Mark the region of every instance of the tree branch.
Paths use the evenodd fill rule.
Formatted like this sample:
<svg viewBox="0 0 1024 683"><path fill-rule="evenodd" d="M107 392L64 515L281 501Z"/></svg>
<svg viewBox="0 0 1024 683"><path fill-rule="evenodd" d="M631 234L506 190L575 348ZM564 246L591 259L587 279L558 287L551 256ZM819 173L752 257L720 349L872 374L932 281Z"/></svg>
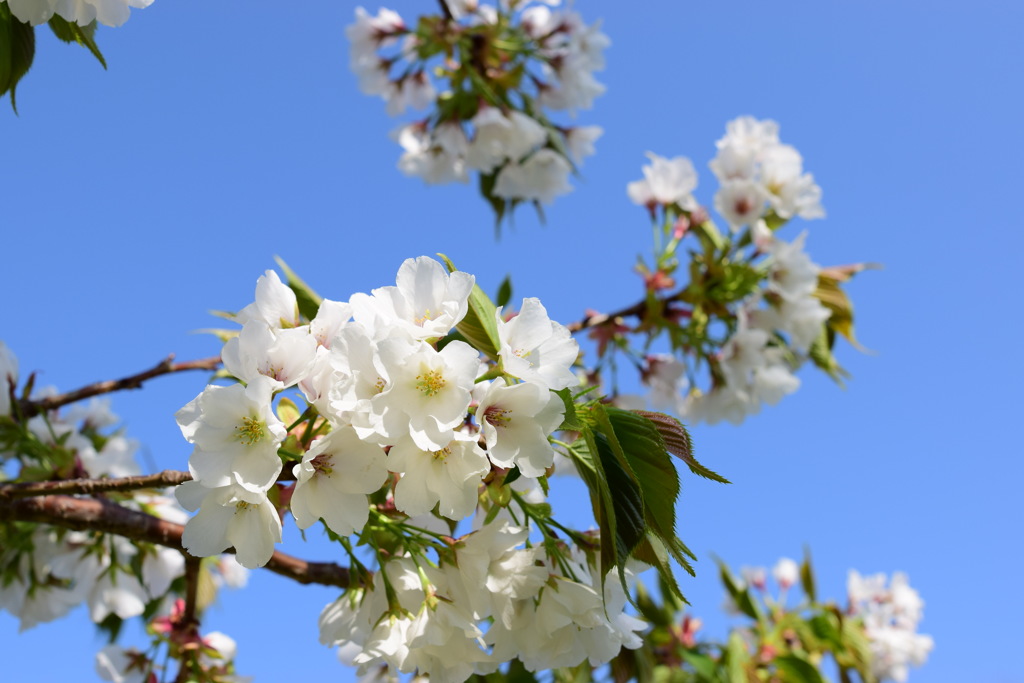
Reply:
<svg viewBox="0 0 1024 683"><path fill-rule="evenodd" d="M174 363L174 356L172 353L155 366L142 372L120 379L97 382L72 391L35 401L25 400L20 403L21 414L25 419L44 412L91 397L126 389L139 389L145 381L162 375L191 370L215 370L222 363L219 356L196 360Z"/></svg>
<svg viewBox="0 0 1024 683"><path fill-rule="evenodd" d="M62 493L67 494L92 494L115 491L126 491L150 488L163 488L177 485L192 479L190 472L167 470L154 475L136 476L106 479L81 479L5 484L0 484L0 499L10 499Z"/></svg>
<svg viewBox="0 0 1024 683"><path fill-rule="evenodd" d="M181 538L184 527L139 511L129 509L107 500L90 499L59 495L47 495L29 498L9 500L0 497L0 522L18 521L42 523L73 530L92 530L119 535L132 540L148 542L186 552L181 545ZM276 551L265 566L268 570L303 584L319 584L347 588L350 580L348 568L329 562L310 562Z"/></svg>
<svg viewBox="0 0 1024 683"><path fill-rule="evenodd" d="M611 313L605 314L596 313L566 326L571 333L575 333L613 321L617 318L632 317L643 318L648 306L646 299L642 299L634 304ZM658 300L663 309L671 303L679 300L683 294L682 290Z"/></svg>
<svg viewBox="0 0 1024 683"><path fill-rule="evenodd" d="M446 19L450 21L454 20L453 14L446 0L439 0L440 7Z"/></svg>

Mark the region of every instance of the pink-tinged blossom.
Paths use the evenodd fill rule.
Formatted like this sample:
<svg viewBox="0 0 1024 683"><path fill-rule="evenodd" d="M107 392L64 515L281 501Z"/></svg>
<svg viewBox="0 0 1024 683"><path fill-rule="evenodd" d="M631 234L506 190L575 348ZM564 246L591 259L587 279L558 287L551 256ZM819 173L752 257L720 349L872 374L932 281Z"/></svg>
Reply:
<svg viewBox="0 0 1024 683"><path fill-rule="evenodd" d="M368 518L368 505L367 494L375 492L383 485L388 475L384 452L379 446L361 441L352 427L340 427L316 441L303 457L302 462L294 466L294 474L297 480L291 500L291 509L299 528L306 529L322 518L330 529L339 535L346 536L362 529Z"/></svg>
<svg viewBox="0 0 1024 683"><path fill-rule="evenodd" d="M787 590L797 583L800 579L800 569L798 564L790 558L783 558L780 559L772 569L773 578L782 590Z"/></svg>
<svg viewBox="0 0 1024 683"><path fill-rule="evenodd" d="M488 456L493 464L508 469L518 466L524 477L540 477L553 463L554 451L547 438L561 424L564 413L564 405L561 398L542 385L530 383L507 385L501 379L477 385L478 404L476 418L486 443Z"/></svg>
<svg viewBox="0 0 1024 683"><path fill-rule="evenodd" d="M502 319L501 309L495 312L500 344L499 353L504 371L525 381L538 383L557 391L574 385L579 381L570 369L578 356L579 348L568 329L556 322L551 321L545 308L537 298L524 298L518 314L507 322Z"/></svg>

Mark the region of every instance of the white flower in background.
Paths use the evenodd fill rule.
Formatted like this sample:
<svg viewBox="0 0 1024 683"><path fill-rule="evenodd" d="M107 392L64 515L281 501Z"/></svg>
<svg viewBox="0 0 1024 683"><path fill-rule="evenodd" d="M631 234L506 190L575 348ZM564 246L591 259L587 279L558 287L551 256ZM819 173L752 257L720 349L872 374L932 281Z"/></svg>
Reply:
<svg viewBox="0 0 1024 683"><path fill-rule="evenodd" d="M740 575L745 583L760 591L765 591L767 582L767 571L764 567L758 566L753 567L747 566L740 567Z"/></svg>
<svg viewBox="0 0 1024 683"><path fill-rule="evenodd" d="M549 205L555 197L570 192L572 188L568 179L573 169L565 157L550 148L544 148L537 151L520 164L511 160L498 174L493 191L495 196L511 200L516 199L528 201L537 201Z"/></svg>
<svg viewBox="0 0 1024 683"><path fill-rule="evenodd" d="M370 16L362 6L355 8L356 22L345 27L345 34L351 44L350 48L353 54L370 52L380 47L392 44L395 40L395 35L405 30L405 24L399 14L389 9L381 8L375 16Z"/></svg>
<svg viewBox="0 0 1024 683"><path fill-rule="evenodd" d="M533 118L519 111L513 110L506 115L499 108L483 105L470 122L475 130L475 135L469 146L466 157L467 164L487 175L508 158L516 163L547 140L547 130Z"/></svg>
<svg viewBox="0 0 1024 683"><path fill-rule="evenodd" d="M568 329L548 317L546 309L537 298L524 298L519 313L508 322L504 321L499 307L496 315L500 346L499 353L504 371L525 381L539 383L551 389L558 390L577 384L577 378L570 369L579 354L579 348Z"/></svg>
<svg viewBox="0 0 1024 683"><path fill-rule="evenodd" d="M71 23L85 26L95 21L106 26L117 27L128 21L131 8L144 8L149 6L153 0L7 0L11 12L18 20L35 25L46 23L55 13Z"/></svg>
<svg viewBox="0 0 1024 683"><path fill-rule="evenodd" d="M754 180L746 179L731 179L723 182L714 197L714 207L726 220L733 230L745 225L754 225L761 219L764 213L767 196L761 185Z"/></svg>
<svg viewBox="0 0 1024 683"><path fill-rule="evenodd" d="M299 326L299 314L296 296L292 290L282 282L276 272L272 270L267 270L264 275L258 278L255 293L255 301L244 308L235 316L235 320L243 325L251 320L261 320L269 327L275 329Z"/></svg>
<svg viewBox="0 0 1024 683"><path fill-rule="evenodd" d="M100 451L96 452L89 440L82 437L81 441L85 442L88 447L78 449L76 454L82 467L91 478L109 477L113 478L131 476L142 473L134 457L139 445L137 441L115 434L107 439ZM65 444L70 444L74 441L70 437Z"/></svg>
<svg viewBox="0 0 1024 683"><path fill-rule="evenodd" d="M631 182L627 185L627 194L634 203L643 206L654 204L661 204L665 205L678 204L685 210L695 210L698 205L691 193L697 188L698 177L691 161L685 157L665 158L648 151L647 156L652 162L642 167L644 179Z"/></svg>
<svg viewBox="0 0 1024 683"><path fill-rule="evenodd" d="M565 133L565 143L573 162L577 165L581 165L584 159L596 153L595 143L603 134L604 130L599 126L581 126L569 128Z"/></svg>
<svg viewBox="0 0 1024 683"><path fill-rule="evenodd" d="M487 446L487 453L492 463L507 469L518 466L524 477L540 477L553 464L554 451L547 437L561 425L565 408L561 398L542 385L530 383L507 385L501 379L478 384L475 393L479 397L476 418Z"/></svg>
<svg viewBox="0 0 1024 683"><path fill-rule="evenodd" d="M794 585L800 580L800 569L798 564L790 558L783 558L780 559L772 569L773 578L782 590L787 590Z"/></svg>
<svg viewBox="0 0 1024 683"><path fill-rule="evenodd" d="M642 373L642 381L649 388L648 399L655 408L662 409L674 409L687 385L686 370L687 365L672 354L653 354L646 357L647 367Z"/></svg>
<svg viewBox="0 0 1024 683"><path fill-rule="evenodd" d="M882 574L864 577L851 569L848 581L848 590L850 601L850 613L863 617L866 634L870 642L872 654L872 672L881 680L907 681L910 666L921 666L934 646L934 641L930 636L917 633L918 623L923 615L923 602L916 590L910 588L906 575L899 572L894 574L889 588L885 587L886 577Z"/></svg>
<svg viewBox="0 0 1024 683"><path fill-rule="evenodd" d="M412 339L423 340L443 337L464 318L468 309L468 298L475 283L475 276L457 270L449 274L438 261L425 256L405 260L399 270L396 280L396 285L374 289L371 296L360 293L354 294L350 300L355 321L362 324L366 329L383 329L397 327Z"/></svg>
<svg viewBox="0 0 1024 683"><path fill-rule="evenodd" d="M275 544L281 541L282 533L281 521L274 506L263 491L251 491L234 484L215 488L208 488L198 481L189 481L177 486L176 496L183 507L191 511L198 509L198 513L187 522L182 537L182 546L195 557L206 557L219 554L231 547L235 548L237 561L244 567L252 569L265 565L273 554Z"/></svg>
<svg viewBox="0 0 1024 683"><path fill-rule="evenodd" d="M1 339L0 342L0 415L9 415L11 411L11 395L18 381L18 363L17 358Z"/></svg>
<svg viewBox="0 0 1024 683"><path fill-rule="evenodd" d="M428 450L420 447L409 437L392 446L387 459L389 470L404 474L395 487L394 498L396 508L409 515L417 515L429 512L436 504L440 514L450 519L459 520L471 515L476 507L479 488L483 475L490 470L490 465L475 436L456 432L453 439L441 448Z"/></svg>
<svg viewBox="0 0 1024 683"><path fill-rule="evenodd" d="M123 648L113 643L104 647L95 656L95 669L97 674L102 680L114 683L145 683L154 665L145 654L133 648Z"/></svg>
<svg viewBox="0 0 1024 683"><path fill-rule="evenodd" d="M422 123L409 124L395 132L394 137L405 151L399 160L398 167L405 175L420 177L428 184L444 184L452 182L469 182L465 157L470 144L460 124L453 122L439 124L432 132Z"/></svg>
<svg viewBox="0 0 1024 683"><path fill-rule="evenodd" d="M275 481L281 470L281 463L276 450L286 436L285 427L271 409L272 380L261 377L247 388L239 384L225 387L210 385L195 399L176 413L176 418L183 435L195 448L189 460L190 469L195 477L210 488L226 486L234 482L252 491L266 491Z"/></svg>
<svg viewBox="0 0 1024 683"><path fill-rule="evenodd" d="M814 182L812 174L803 174L802 157L796 149L790 145L780 144L765 149L761 161L761 179L769 195L769 200L780 217L788 219L795 215L808 219L821 218L825 215L820 203L822 189Z"/></svg>
<svg viewBox="0 0 1024 683"><path fill-rule="evenodd" d="M813 295L817 287L820 268L810 258L804 249L807 234L806 230L790 243L776 239L770 251L771 262L768 289L779 294L786 299L793 300Z"/></svg>
<svg viewBox="0 0 1024 683"><path fill-rule="evenodd" d="M384 451L379 446L361 441L352 427L340 427L316 441L304 455L302 462L293 466L297 482L291 500L291 509L299 528L306 529L322 517L328 527L338 535L346 536L362 529L368 518L368 494L378 490L388 477Z"/></svg>
<svg viewBox="0 0 1024 683"><path fill-rule="evenodd" d="M118 416L111 411L111 399L95 397L86 402L78 402L70 406L62 418L66 422L75 424L81 423L84 428L102 429L115 425L119 420ZM0 377L4 373L0 369Z"/></svg>

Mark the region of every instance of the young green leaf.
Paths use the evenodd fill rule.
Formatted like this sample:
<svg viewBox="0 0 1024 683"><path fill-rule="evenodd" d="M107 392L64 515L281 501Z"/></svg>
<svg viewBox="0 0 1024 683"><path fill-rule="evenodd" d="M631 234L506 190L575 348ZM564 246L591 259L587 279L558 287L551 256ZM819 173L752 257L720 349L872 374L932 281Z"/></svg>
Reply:
<svg viewBox="0 0 1024 683"><path fill-rule="evenodd" d="M275 260L286 276L288 287L295 293L300 313L305 317L310 320L316 317L322 298L297 275L285 262L280 256L274 256Z"/></svg>

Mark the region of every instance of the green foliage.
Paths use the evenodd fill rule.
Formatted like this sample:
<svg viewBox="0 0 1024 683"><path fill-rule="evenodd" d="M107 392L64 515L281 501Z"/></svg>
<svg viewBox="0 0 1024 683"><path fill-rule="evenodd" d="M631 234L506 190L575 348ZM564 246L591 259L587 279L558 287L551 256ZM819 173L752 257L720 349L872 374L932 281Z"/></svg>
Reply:
<svg viewBox="0 0 1024 683"><path fill-rule="evenodd" d="M17 85L30 69L35 55L35 32L32 26L19 20L13 16L6 2L0 4L0 96L10 93L12 107L17 114L16 97Z"/></svg>

